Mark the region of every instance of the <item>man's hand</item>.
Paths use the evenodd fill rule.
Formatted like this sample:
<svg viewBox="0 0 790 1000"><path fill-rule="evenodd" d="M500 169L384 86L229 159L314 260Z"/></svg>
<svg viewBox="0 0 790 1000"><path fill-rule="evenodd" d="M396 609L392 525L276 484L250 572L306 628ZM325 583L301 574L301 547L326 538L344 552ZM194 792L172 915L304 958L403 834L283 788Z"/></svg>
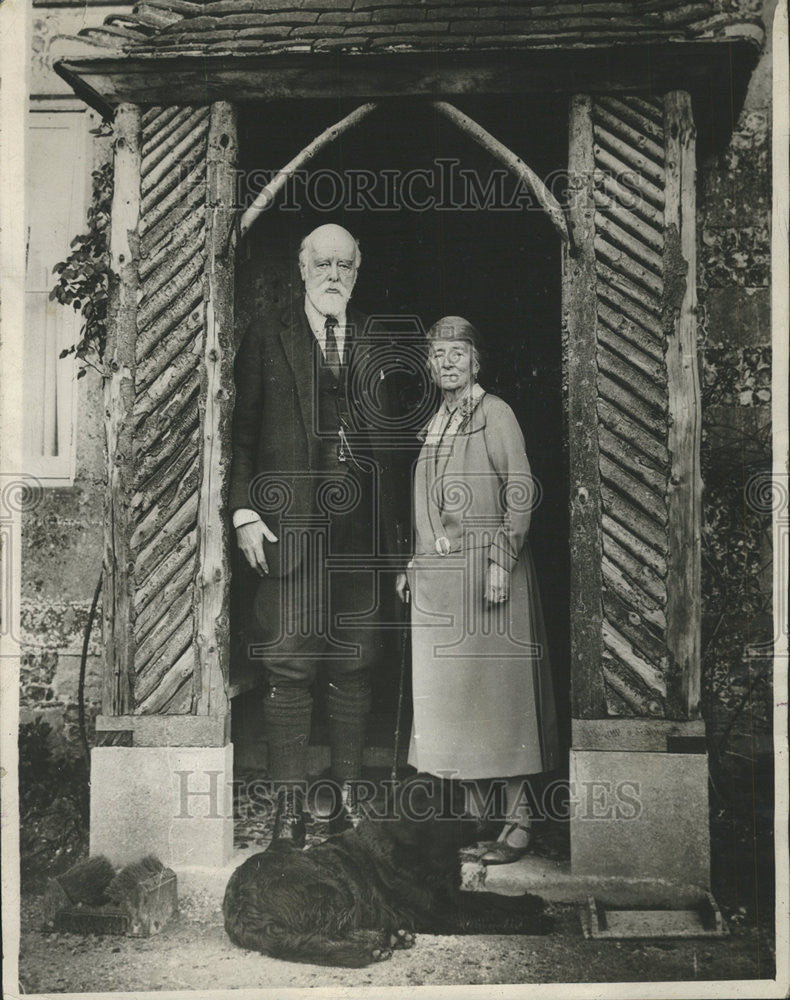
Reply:
<svg viewBox="0 0 790 1000"><path fill-rule="evenodd" d="M407 603L409 599L410 590L409 590L407 574L404 571L397 574L395 582L395 590L398 597L403 604Z"/></svg>
<svg viewBox="0 0 790 1000"><path fill-rule="evenodd" d="M251 567L261 576L268 574L269 570L263 544L264 539L275 544L279 540L261 519L240 526L236 529L236 533L238 545Z"/></svg>
<svg viewBox="0 0 790 1000"><path fill-rule="evenodd" d="M484 599L487 603L494 604L504 603L509 599L510 585L510 572L494 562L489 562L484 589Z"/></svg>

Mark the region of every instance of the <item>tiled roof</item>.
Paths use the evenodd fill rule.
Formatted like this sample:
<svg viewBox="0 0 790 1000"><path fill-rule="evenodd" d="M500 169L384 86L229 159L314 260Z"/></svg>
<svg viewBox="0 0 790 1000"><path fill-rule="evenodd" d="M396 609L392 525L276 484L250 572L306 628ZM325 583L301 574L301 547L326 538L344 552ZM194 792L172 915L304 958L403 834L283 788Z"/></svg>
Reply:
<svg viewBox="0 0 790 1000"><path fill-rule="evenodd" d="M605 46L630 43L725 38L761 41L762 25L753 0L614 0L610 2L546 0L474 0L312 0L141 0L130 14L111 14L100 27L82 29L79 36L84 42L131 54L230 54L298 52L330 52L444 51L454 49L540 48L562 46Z"/></svg>

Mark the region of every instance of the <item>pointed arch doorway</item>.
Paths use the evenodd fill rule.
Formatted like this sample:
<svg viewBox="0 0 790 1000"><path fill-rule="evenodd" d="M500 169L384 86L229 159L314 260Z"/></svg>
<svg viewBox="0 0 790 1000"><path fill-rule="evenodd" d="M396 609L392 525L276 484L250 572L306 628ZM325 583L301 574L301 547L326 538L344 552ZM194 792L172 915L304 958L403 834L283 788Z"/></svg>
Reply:
<svg viewBox="0 0 790 1000"><path fill-rule="evenodd" d="M393 333L410 337L412 317L423 330L443 314L463 314L479 328L489 346L482 384L511 403L524 430L534 473L541 483L544 501L534 515L532 538L549 628L566 749L570 740L568 617L567 445L562 412L561 243L567 236L564 213L548 184L559 193L567 155L567 131L556 124L567 114L566 101L467 99L449 113L426 101L388 102L372 110L354 109L340 121L351 126L322 130L336 102L300 102L299 135L332 137L307 159L292 158L294 142L290 102L268 106L265 117L242 113L239 123L241 176L254 184L275 175L262 213L242 212L236 287L237 337L256 316L301 290L296 260L301 237L329 220L344 225L360 240L363 258L354 301L366 315L390 316ZM367 763L390 766L401 657L395 643L383 649L383 668L374 679L374 714ZM234 705L234 752L242 767L264 754L254 707L240 698ZM277 166L288 161L296 172L285 185L278 177ZM320 695L313 738L321 744ZM406 462L416 457L416 426L411 449L403 447ZM529 151L530 167L520 162L515 151ZM407 745L409 715L401 723ZM387 606L385 613L390 621L398 610ZM238 676L238 657L233 660L234 676ZM313 153L315 139L304 147Z"/></svg>

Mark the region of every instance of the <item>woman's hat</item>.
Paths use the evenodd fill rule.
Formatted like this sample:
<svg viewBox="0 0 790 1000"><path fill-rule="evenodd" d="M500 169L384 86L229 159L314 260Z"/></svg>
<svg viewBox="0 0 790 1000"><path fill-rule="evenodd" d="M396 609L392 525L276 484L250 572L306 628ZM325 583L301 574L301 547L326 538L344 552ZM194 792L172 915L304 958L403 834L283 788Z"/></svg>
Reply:
<svg viewBox="0 0 790 1000"><path fill-rule="evenodd" d="M483 349L482 341L478 330L467 320L459 316L446 316L436 321L426 333L426 340L451 340L468 342L480 353Z"/></svg>

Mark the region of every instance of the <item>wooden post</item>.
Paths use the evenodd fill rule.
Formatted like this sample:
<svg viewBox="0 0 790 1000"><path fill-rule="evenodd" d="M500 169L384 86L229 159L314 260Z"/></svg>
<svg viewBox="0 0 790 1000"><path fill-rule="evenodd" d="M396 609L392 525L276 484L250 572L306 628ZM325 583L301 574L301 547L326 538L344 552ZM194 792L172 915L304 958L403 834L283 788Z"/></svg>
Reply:
<svg viewBox="0 0 790 1000"><path fill-rule="evenodd" d="M133 610L133 567L129 546L129 510L133 472L133 420L139 252L138 229L140 211L141 117L139 106L122 103L117 109L114 122L114 187L110 236L110 265L107 320L108 338L105 353L108 376L105 382L105 420L108 463L108 490L105 515L104 588L103 613L105 660L102 703L104 714L120 715L130 706L134 665Z"/></svg>
<svg viewBox="0 0 790 1000"><path fill-rule="evenodd" d="M234 397L233 348L234 292L234 263L232 231L236 201L237 132L235 107L227 102L215 102L211 108L208 142L207 225L205 282L205 332L200 399L202 434L201 472L198 505L198 573L196 593L196 670L194 691L196 714L227 718L229 713L227 689L229 662L229 533L227 514L227 480L231 456L230 431Z"/></svg>
<svg viewBox="0 0 790 1000"><path fill-rule="evenodd" d="M664 267L665 275L664 321L667 347L666 356L670 417L668 435L670 474L668 489L668 512L669 558L667 584L667 642L670 659L670 688L673 702L685 718L700 717L701 660L701 475L700 468L701 400L698 371L696 335L696 198L695 130L690 95L682 90L668 93L664 101L666 146L665 231Z"/></svg>
<svg viewBox="0 0 790 1000"><path fill-rule="evenodd" d="M577 95L571 99L569 129L569 216L575 256L571 256L568 244L563 244L563 335L566 339L570 469L571 593L570 597L572 680L572 712L574 718L599 718L607 715L601 669L602 651L602 595L601 492L596 408L597 398L597 364L596 267L594 243L593 132L590 96Z"/></svg>

